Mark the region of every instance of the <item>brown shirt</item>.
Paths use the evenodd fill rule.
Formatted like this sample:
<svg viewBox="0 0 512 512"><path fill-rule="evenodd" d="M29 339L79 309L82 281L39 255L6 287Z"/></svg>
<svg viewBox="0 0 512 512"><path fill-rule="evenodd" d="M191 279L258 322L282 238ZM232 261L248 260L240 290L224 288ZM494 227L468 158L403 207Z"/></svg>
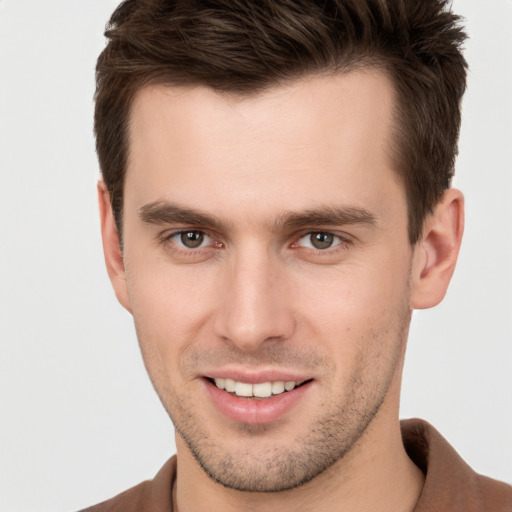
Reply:
<svg viewBox="0 0 512 512"><path fill-rule="evenodd" d="M469 467L442 436L428 423L417 419L401 421L402 434L404 445L409 456L426 475L425 484L414 512L512 512L512 486L477 474ZM103 503L83 510L82 512L172 512L172 489L176 471L176 457L172 456L166 463L153 480L144 482Z"/></svg>

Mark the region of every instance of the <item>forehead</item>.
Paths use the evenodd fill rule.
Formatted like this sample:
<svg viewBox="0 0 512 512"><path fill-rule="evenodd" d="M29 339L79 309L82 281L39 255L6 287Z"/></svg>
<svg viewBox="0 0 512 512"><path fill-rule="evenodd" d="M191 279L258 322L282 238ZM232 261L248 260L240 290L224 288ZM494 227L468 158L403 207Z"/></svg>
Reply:
<svg viewBox="0 0 512 512"><path fill-rule="evenodd" d="M341 75L307 77L248 97L223 94L204 87L149 86L139 91L133 102L130 124L130 146L125 187L125 200L132 198L138 204L157 200L194 201L229 214L229 205L251 204L259 210L265 203L276 208L301 209L317 206L314 202L365 201L387 181L397 181L388 154L394 98L392 84L383 73L373 70L360 70Z"/></svg>

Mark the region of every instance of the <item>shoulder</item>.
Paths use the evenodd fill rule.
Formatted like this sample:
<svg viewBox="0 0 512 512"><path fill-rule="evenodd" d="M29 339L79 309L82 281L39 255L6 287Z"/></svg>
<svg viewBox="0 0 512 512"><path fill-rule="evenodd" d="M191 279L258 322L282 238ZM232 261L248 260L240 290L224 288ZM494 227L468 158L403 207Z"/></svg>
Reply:
<svg viewBox="0 0 512 512"><path fill-rule="evenodd" d="M176 471L176 456L172 456L159 471L153 480L149 480L141 483L125 491L110 499L96 505L81 510L80 512L157 512L164 510L172 511L172 492Z"/></svg>
<svg viewBox="0 0 512 512"><path fill-rule="evenodd" d="M484 476L478 475L478 483L480 490L481 500L485 507L484 510L491 512L508 512L512 511L512 486L500 481L495 480Z"/></svg>
<svg viewBox="0 0 512 512"><path fill-rule="evenodd" d="M150 493L151 481L145 481L125 491L110 499L98 504L79 511L82 512L139 512L144 509Z"/></svg>
<svg viewBox="0 0 512 512"><path fill-rule="evenodd" d="M438 431L425 421L415 419L401 422L402 434L404 446L410 458L425 473L425 484L415 512L425 512L435 510L449 510L453 512L512 512L512 486L478 474L474 471L470 467Z"/></svg>

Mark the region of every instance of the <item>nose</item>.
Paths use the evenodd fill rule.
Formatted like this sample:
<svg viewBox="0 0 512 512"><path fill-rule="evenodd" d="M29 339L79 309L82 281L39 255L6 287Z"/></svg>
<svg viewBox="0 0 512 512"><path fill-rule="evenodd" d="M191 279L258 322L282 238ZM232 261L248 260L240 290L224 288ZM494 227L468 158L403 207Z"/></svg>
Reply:
<svg viewBox="0 0 512 512"><path fill-rule="evenodd" d="M286 274L284 263L261 248L252 247L240 252L231 258L220 288L222 296L215 320L217 335L245 352L256 352L265 344L281 341L289 338L293 334L295 324L293 312L290 307Z"/></svg>

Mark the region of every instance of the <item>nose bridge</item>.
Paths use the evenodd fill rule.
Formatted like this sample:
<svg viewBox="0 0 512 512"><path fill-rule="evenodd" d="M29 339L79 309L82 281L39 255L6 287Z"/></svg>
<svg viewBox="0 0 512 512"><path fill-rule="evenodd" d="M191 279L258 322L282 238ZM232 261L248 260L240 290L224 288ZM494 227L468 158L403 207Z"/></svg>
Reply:
<svg viewBox="0 0 512 512"><path fill-rule="evenodd" d="M246 351L256 351L264 341L284 339L289 336L293 329L293 319L286 302L286 286L284 286L285 277L278 257L274 255L263 245L252 243L235 252L230 259L230 264L222 291L223 296L218 313L217 329L220 336Z"/></svg>

